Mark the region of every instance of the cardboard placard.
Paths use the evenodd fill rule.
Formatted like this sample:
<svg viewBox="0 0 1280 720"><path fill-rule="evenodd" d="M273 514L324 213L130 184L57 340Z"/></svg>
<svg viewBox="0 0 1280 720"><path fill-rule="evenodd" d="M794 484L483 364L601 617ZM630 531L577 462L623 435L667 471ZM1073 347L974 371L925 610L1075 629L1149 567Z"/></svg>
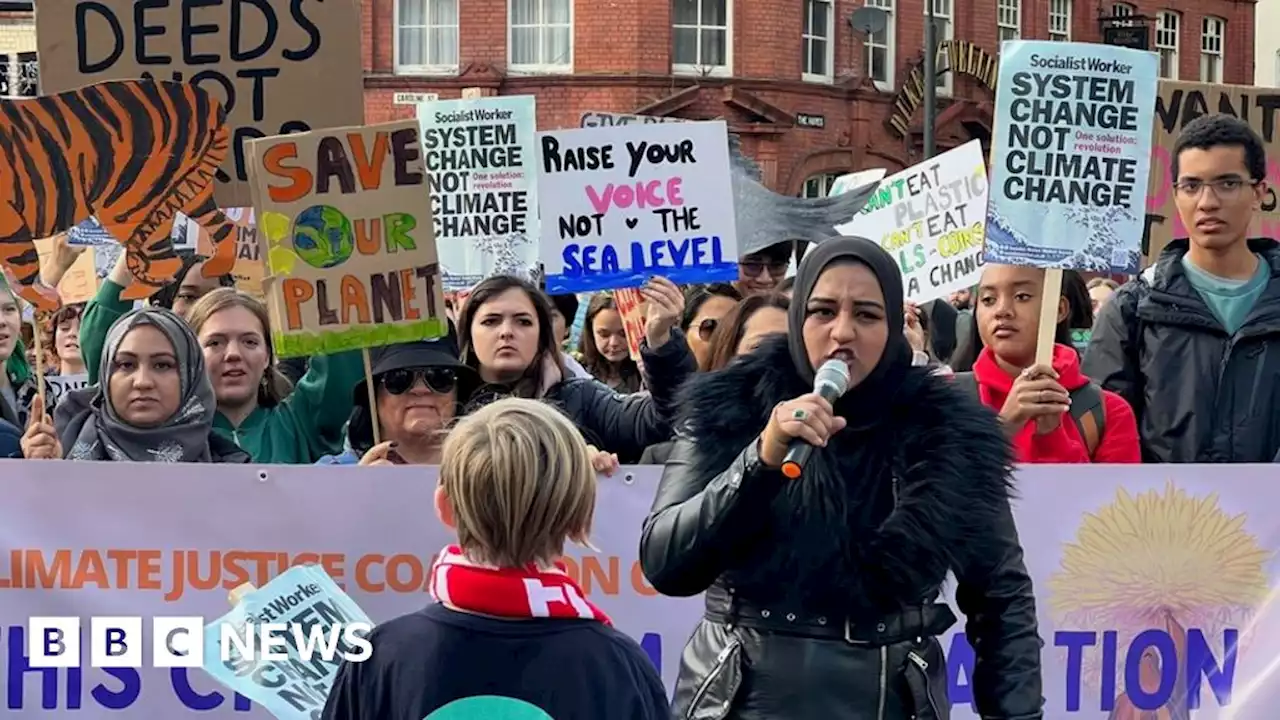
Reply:
<svg viewBox="0 0 1280 720"><path fill-rule="evenodd" d="M144 299L171 282L183 264L169 249L176 217L181 213L216 231L227 224L213 201L213 178L227 156L229 133L216 100L197 86L170 81L121 80L103 82L37 99L4 102L6 111L0 115L0 136L13 138L0 162L0 171L16 198L48 198L58 209L54 212L38 202L18 203L10 224L24 229L10 241L21 244L29 237L44 238L70 231L78 224L96 215L107 235L116 239L140 261L130 267L137 281L123 292L122 299ZM19 295L45 312L57 309L57 296L39 288L33 254L26 254L20 245L5 255L5 269L12 274ZM225 244L224 271L210 265L210 272L227 272L232 264L231 246Z"/></svg>
<svg viewBox="0 0 1280 720"><path fill-rule="evenodd" d="M1270 88L1170 81L1161 80L1159 84L1155 113L1150 165L1151 173L1146 206L1146 230L1143 240L1143 251L1147 264L1153 262L1171 239L1188 237L1187 229L1177 214L1173 190L1172 163L1173 147L1182 129L1193 120L1204 115L1221 113L1243 118L1262 138L1268 159L1267 180L1271 186L1250 229L1250 237L1280 238L1280 212L1275 186L1280 183L1280 126L1277 122L1277 112L1280 108L1280 88Z"/></svg>
<svg viewBox="0 0 1280 720"><path fill-rule="evenodd" d="M902 273L906 300L918 304L945 297L951 293L977 284L982 271L985 218L988 194L987 175L980 142L975 140L882 180L876 192L850 224L835 228L842 234L866 237L879 243L897 262Z"/></svg>
<svg viewBox="0 0 1280 720"><path fill-rule="evenodd" d="M273 343L280 357L310 356L438 337L447 330L418 123L414 120L345 128L254 140L250 145L255 214L260 237L265 238L269 272L265 287L273 320Z"/></svg>
<svg viewBox="0 0 1280 720"><path fill-rule="evenodd" d="M531 278L538 265L538 220L536 142L536 110L534 96L509 96L424 103L417 107L433 205L433 216L444 287L448 290L467 290L491 275L510 275Z"/></svg>
<svg viewBox="0 0 1280 720"><path fill-rule="evenodd" d="M737 280L738 247L726 123L716 122L665 123L550 131L539 134L539 204L542 230L540 249L548 293L576 293L639 286L656 274L682 284Z"/></svg>
<svg viewBox="0 0 1280 720"><path fill-rule="evenodd" d="M95 268L95 248L86 248L77 258L58 283L57 289L64 304L84 303L94 298L100 283ZM42 268L54 250L54 238L45 238L34 241Z"/></svg>
<svg viewBox="0 0 1280 720"><path fill-rule="evenodd" d="M217 180L216 196L221 206L235 207L251 205L244 145L250 139L317 128L363 124L363 75L360 44L361 14L357 0L330 0L302 3L295 0L266 0L234 3L140 2L133 0L40 0L36 15L41 87L44 94L63 92L103 80L149 78L194 82L224 104L232 132L231 148Z"/></svg>
<svg viewBox="0 0 1280 720"><path fill-rule="evenodd" d="M1002 44L993 139L985 249L985 261L1000 264L1111 273L1135 273L1140 267L1140 246L1150 174L1150 152L1159 60L1154 53L1104 45L1020 40Z"/></svg>
<svg viewBox="0 0 1280 720"><path fill-rule="evenodd" d="M622 322L626 335L631 359L639 363L641 342L644 337L647 305L639 289L635 288L624 288L613 292L615 305Z"/></svg>

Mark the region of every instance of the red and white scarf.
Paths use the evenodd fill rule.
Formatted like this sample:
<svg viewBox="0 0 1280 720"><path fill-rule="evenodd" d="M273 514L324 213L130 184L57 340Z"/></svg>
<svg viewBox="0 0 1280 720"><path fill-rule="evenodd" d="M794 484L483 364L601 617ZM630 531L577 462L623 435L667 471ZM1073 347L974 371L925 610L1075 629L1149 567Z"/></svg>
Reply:
<svg viewBox="0 0 1280 720"><path fill-rule="evenodd" d="M449 545L437 556L432 565L429 592L435 600L465 611L498 617L521 618L544 617L594 619L611 626L612 622L606 614L587 600L579 585L568 575L562 562L550 570L540 570L533 566L503 569L479 566L465 558L459 546Z"/></svg>

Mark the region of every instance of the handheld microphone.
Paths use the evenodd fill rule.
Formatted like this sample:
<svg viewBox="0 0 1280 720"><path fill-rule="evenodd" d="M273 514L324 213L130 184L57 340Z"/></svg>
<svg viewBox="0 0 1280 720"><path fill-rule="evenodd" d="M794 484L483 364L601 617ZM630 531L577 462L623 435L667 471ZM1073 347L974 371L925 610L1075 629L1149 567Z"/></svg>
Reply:
<svg viewBox="0 0 1280 720"><path fill-rule="evenodd" d="M814 392L833 405L847 390L851 379L846 362L836 359L831 359L824 363L816 374L814 382ZM801 438L794 438L790 444L781 469L785 477L795 480L801 477L804 467L813 451L813 446Z"/></svg>

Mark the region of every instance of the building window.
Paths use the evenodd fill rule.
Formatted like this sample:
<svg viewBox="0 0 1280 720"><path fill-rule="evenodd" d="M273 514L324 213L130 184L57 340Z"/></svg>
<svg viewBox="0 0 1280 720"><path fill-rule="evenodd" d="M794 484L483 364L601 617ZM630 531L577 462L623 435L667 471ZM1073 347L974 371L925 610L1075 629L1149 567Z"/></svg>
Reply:
<svg viewBox="0 0 1280 720"><path fill-rule="evenodd" d="M673 0L673 72L685 74L728 76L731 68L731 0Z"/></svg>
<svg viewBox="0 0 1280 720"><path fill-rule="evenodd" d="M397 0L395 7L397 33L395 53L397 74L452 74L458 71L458 0Z"/></svg>
<svg viewBox="0 0 1280 720"><path fill-rule="evenodd" d="M1202 27L1200 65L1200 82L1223 83L1223 41L1225 33L1225 20L1214 17L1207 16L1203 18Z"/></svg>
<svg viewBox="0 0 1280 720"><path fill-rule="evenodd" d="M1155 37L1155 46L1160 56L1160 78L1175 80L1179 79L1179 48L1180 18L1179 14L1169 11L1163 11L1158 14Z"/></svg>
<svg viewBox="0 0 1280 720"><path fill-rule="evenodd" d="M938 64L936 79L936 85L939 93L948 95L952 93L953 83L953 74L949 70L949 53L945 51L954 39L953 0L932 0L935 31L935 36L939 45L937 56Z"/></svg>
<svg viewBox="0 0 1280 720"><path fill-rule="evenodd" d="M834 17L834 3L830 0L804 0L803 52L803 78L809 81L830 82L833 78L833 51L832 32Z"/></svg>
<svg viewBox="0 0 1280 720"><path fill-rule="evenodd" d="M836 181L841 175L841 173L827 173L813 176L806 179L801 193L801 197L810 198L820 198L827 197Z"/></svg>
<svg viewBox="0 0 1280 720"><path fill-rule="evenodd" d="M872 79L878 89L888 92L893 90L895 79L895 51L896 39L894 5L895 0L866 0L865 6L878 8L884 11L886 18L885 26L882 30L864 35L863 42L865 54L864 65L866 75Z"/></svg>
<svg viewBox="0 0 1280 720"><path fill-rule="evenodd" d="M573 31L572 0L509 0L509 65L515 72L563 72L571 70L573 61Z"/></svg>
<svg viewBox="0 0 1280 720"><path fill-rule="evenodd" d="M1070 41L1072 18L1072 0L1051 0L1049 10L1049 40L1065 42Z"/></svg>
<svg viewBox="0 0 1280 720"><path fill-rule="evenodd" d="M1136 15L1136 6L1126 3L1116 3L1112 5L1112 17L1130 17ZM1135 27L1134 21L1122 21L1113 23L1115 26L1128 27Z"/></svg>
<svg viewBox="0 0 1280 720"><path fill-rule="evenodd" d="M1001 42L1019 39L1021 35L1021 0L998 0L997 8L998 38Z"/></svg>

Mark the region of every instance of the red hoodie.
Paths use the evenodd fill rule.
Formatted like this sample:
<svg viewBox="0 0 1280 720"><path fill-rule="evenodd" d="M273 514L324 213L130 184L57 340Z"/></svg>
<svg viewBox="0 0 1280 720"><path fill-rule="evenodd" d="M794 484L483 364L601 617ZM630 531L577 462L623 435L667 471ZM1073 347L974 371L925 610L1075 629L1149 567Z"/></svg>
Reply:
<svg viewBox="0 0 1280 720"><path fill-rule="evenodd" d="M1015 434L1013 441L1018 463L1141 463L1141 455L1136 418L1129 404L1118 394L1103 390L1104 431L1092 459L1076 424L1067 412L1057 428L1043 435L1036 435L1034 421L1030 421ZM999 366L990 347L983 349L973 368L981 403L998 411L1003 407L1015 379ZM1078 355L1074 348L1058 343L1054 348L1053 367L1059 374L1059 382L1070 392L1090 382L1080 370Z"/></svg>

